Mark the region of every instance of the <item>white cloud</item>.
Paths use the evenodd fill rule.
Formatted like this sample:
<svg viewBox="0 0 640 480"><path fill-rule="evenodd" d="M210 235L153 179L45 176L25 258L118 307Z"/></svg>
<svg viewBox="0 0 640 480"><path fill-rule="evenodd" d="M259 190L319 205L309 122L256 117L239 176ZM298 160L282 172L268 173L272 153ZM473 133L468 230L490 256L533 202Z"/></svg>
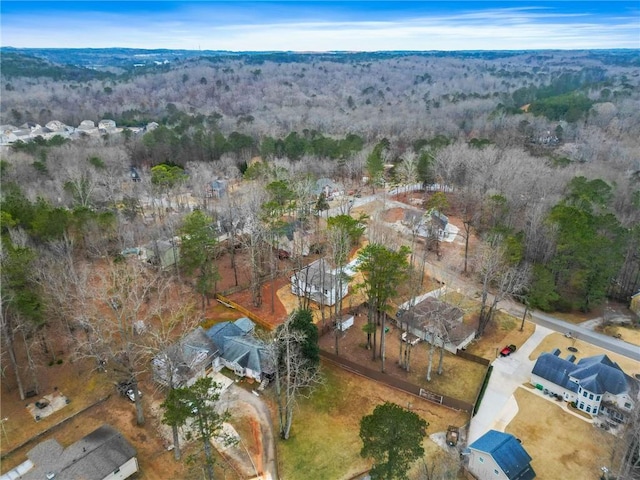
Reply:
<svg viewBox="0 0 640 480"><path fill-rule="evenodd" d="M640 48L639 29L637 18L608 18L606 22L597 21L596 17L580 13L556 14L545 8L517 8L488 10L454 15L424 16L400 20L378 21L298 21L256 23L257 14L252 14L252 24L243 23L221 24L219 16L214 23L207 20L217 13L211 10L197 10L188 12L195 17L185 16L185 12L175 15L141 15L136 25L116 14L108 14L97 16L69 15L55 22L48 17L27 16L14 22L2 20L2 45L21 47L120 47L231 50L294 50L298 51L349 50L369 51L384 50L451 50L625 48Z"/></svg>

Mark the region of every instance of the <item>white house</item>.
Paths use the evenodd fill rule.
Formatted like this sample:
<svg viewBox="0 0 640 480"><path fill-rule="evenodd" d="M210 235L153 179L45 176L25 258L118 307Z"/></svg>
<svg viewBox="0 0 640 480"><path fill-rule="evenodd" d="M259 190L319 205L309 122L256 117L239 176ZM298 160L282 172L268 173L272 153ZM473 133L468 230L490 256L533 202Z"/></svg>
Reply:
<svg viewBox="0 0 640 480"><path fill-rule="evenodd" d="M18 478L25 480L60 479L71 480L124 480L138 472L138 464L135 450L131 445L119 432L109 425L105 424L65 449L56 439L51 439L41 442L27 453L28 460L15 469L1 476L0 480L6 480ZM13 472L19 475L14 477Z"/></svg>
<svg viewBox="0 0 640 480"><path fill-rule="evenodd" d="M340 279L338 270L333 269L325 259L321 258L302 268L291 277L291 285L292 293L298 296L305 296L318 303L327 306L335 305L337 301L346 296L348 292L349 280L345 277Z"/></svg>
<svg viewBox="0 0 640 480"><path fill-rule="evenodd" d="M531 457L513 435L494 430L490 430L479 438L468 447L468 470L480 480L533 480L536 476L535 471L530 467Z"/></svg>
<svg viewBox="0 0 640 480"><path fill-rule="evenodd" d="M575 355L570 355L566 358L560 358L560 350L555 348L554 352L541 354L534 365L531 376L531 383L538 388L563 397L566 401L575 402L577 408L593 416L604 415L617 424L622 422L638 400L639 382L623 372L621 368L604 354L585 358L575 363Z"/></svg>

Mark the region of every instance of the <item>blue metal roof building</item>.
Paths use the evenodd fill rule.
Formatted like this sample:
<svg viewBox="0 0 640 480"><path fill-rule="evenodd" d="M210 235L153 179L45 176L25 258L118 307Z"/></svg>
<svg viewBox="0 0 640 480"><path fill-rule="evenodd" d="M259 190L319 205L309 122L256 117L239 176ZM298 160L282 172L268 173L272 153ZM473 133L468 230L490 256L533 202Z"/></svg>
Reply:
<svg viewBox="0 0 640 480"><path fill-rule="evenodd" d="M530 465L532 459L519 442L513 435L494 430L490 430L470 445L469 470L481 480L496 479L521 480L533 480L536 476L535 472Z"/></svg>

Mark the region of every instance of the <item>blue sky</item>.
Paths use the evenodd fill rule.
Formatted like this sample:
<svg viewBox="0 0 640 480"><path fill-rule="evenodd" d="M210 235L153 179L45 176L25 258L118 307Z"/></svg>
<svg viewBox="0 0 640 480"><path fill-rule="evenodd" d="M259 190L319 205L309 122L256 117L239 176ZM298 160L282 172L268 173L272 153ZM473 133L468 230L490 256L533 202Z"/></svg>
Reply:
<svg viewBox="0 0 640 480"><path fill-rule="evenodd" d="M0 5L0 45L18 47L85 48L121 47L251 51L282 50L300 51L463 50L577 49L590 48L640 48L640 2L634 1L478 1L396 1L319 1L311 2L289 1L270 2L264 1L186 2L156 0L152 2L126 1L55 1L1 0Z"/></svg>

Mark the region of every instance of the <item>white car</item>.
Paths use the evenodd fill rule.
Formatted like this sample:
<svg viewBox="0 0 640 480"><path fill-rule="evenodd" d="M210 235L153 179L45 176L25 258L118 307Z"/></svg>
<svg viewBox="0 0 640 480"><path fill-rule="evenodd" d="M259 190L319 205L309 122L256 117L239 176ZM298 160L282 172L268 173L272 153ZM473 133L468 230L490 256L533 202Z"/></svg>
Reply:
<svg viewBox="0 0 640 480"><path fill-rule="evenodd" d="M129 389L128 391L127 389L126 395L130 400L131 402L135 402L135 394L133 389ZM138 390L138 396L141 397L142 397L142 392Z"/></svg>

